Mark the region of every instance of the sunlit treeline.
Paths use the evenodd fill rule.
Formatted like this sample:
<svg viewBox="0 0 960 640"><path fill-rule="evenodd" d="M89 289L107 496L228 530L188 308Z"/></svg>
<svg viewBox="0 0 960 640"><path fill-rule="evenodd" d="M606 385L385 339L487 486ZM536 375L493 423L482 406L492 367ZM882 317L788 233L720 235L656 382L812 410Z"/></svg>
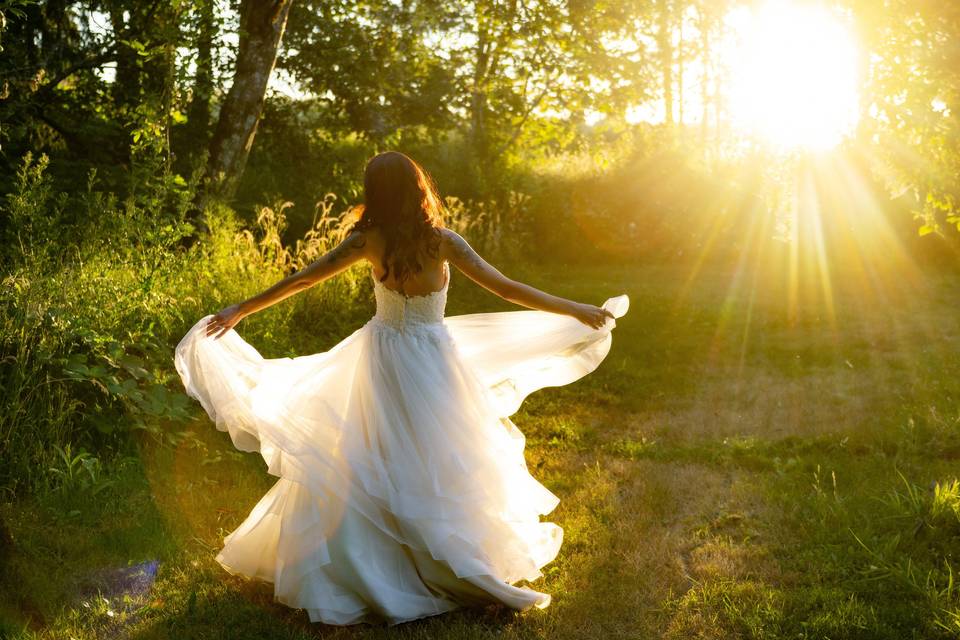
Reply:
<svg viewBox="0 0 960 640"><path fill-rule="evenodd" d="M331 190L345 200L357 199L361 164L377 149L398 148L419 155L448 194L504 210L511 198L545 191L524 178L563 164L566 174L601 174L618 162L652 157L665 148L683 148L696 169L717 176L748 157L792 157L845 144L869 159L862 179L923 218L915 226L926 234L956 224L958 154L956 33L959 22L955 3L881 0L657 0L622 2L539 0L427 1L284 0L268 11L252 0L235 3L204 0L192 3L26 2L0 5L5 17L0 63L4 100L0 101L0 186L8 192L25 151L51 155L51 169L69 190L84 185L88 169L95 166L105 187L124 193L165 173L187 182L198 172L208 193L248 206L278 197L293 200L302 233L315 203Z"/></svg>

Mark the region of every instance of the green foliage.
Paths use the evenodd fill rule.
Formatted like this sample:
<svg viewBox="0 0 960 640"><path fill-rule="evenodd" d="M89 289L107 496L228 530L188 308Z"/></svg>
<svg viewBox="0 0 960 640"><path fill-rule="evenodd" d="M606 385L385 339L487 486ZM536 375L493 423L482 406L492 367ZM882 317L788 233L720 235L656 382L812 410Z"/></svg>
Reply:
<svg viewBox="0 0 960 640"><path fill-rule="evenodd" d="M554 283L559 294L585 300L606 290L628 293L636 304L618 327L613 349L604 364L582 382L533 394L515 419L527 439L526 458L533 474L562 500L549 519L564 527L564 543L557 561L546 567L543 586L555 595L551 609L517 614L497 608L460 612L425 621L413 631L438 638L492 637L505 633L532 638L860 638L867 640L955 638L956 559L956 459L960 441L955 403L957 361L948 346L955 337L956 280L940 275L933 291L911 292L912 305L863 300L859 282L837 278L837 333L825 322L788 323L778 282L738 280L732 267L714 268L694 279L679 310L676 294L689 279L689 264L586 265L572 272L565 264L507 265L535 284ZM126 463L102 448L83 447L101 461L100 478L117 481L94 496L88 489L63 499L47 467L64 468L54 448L43 470L52 490L41 499L26 492L0 505L0 514L18 541L0 584L0 612L32 626L37 637L210 636L225 628L256 637L307 637L304 613L271 601L271 588L224 575L214 557L225 536L274 482L257 455L235 451L227 435L202 423L164 425L165 439L137 438L136 459ZM211 235L200 242L202 259L185 286L183 327L214 302L258 289L257 268L239 275L246 264L288 264L272 241L286 207L280 201L251 229L237 223L228 209L213 211ZM310 352L343 338L340 327L324 333L350 306L322 297L331 281L300 295L321 297L300 316L283 305L243 321L242 335L270 336L260 344L279 351ZM149 594L127 600L105 591L110 607L77 596L77 585L97 569L157 559L161 567ZM488 310L496 299L463 279L451 301L457 313ZM728 296L739 301L756 286L752 307L721 304ZM397 633L393 629L369 629L373 638ZM934 325L940 348L926 348ZM747 326L763 328L743 340Z"/></svg>
<svg viewBox="0 0 960 640"><path fill-rule="evenodd" d="M955 479L943 484L937 482L934 487L934 491L930 507L930 516L934 523L943 523L949 526L957 526L960 522L960 481Z"/></svg>
<svg viewBox="0 0 960 640"><path fill-rule="evenodd" d="M58 235L58 228L63 218L66 201L66 193L54 194L52 178L47 172L49 157L42 155L34 161L33 153L27 152L17 173L15 190L7 195L0 222L3 233L3 263L17 265L29 261L35 264L55 257L53 253Z"/></svg>
<svg viewBox="0 0 960 640"><path fill-rule="evenodd" d="M65 496L73 498L75 493L86 493L93 497L112 485L116 481L102 477L102 466L99 459L88 452L82 450L75 453L71 450L71 446L68 442L64 449L54 444L58 466L48 468L52 481L52 489Z"/></svg>
<svg viewBox="0 0 960 640"><path fill-rule="evenodd" d="M876 523L865 533L850 532L868 555L869 563L859 571L865 580L888 580L900 585L913 597L921 599L932 615L932 622L941 632L960 633L960 591L955 583L956 561L953 552L960 543L960 529L957 514L959 482L955 478L944 483L936 482L932 489L925 489L911 482L897 470L903 486L894 489L881 501L886 508L886 514L875 514ZM864 542L861 536L868 537L869 542Z"/></svg>
<svg viewBox="0 0 960 640"><path fill-rule="evenodd" d="M115 194L97 189L96 171L91 171L86 191L71 197L54 189L47 157L25 157L18 190L8 195L1 211L17 241L4 245L6 270L0 292L0 383L0 451L6 463L0 471L0 487L17 494L39 488L58 448L81 447L110 459L131 446L133 433L143 430L176 446L193 433L173 426L192 417L197 409L184 394L171 355L177 338L198 318L262 290L293 271L302 269L341 240L349 220L333 211L337 200L330 193L318 205L313 225L293 247L282 242L289 202L260 207L254 228L243 228L232 210L214 206L207 212L209 233L187 248L181 241L195 230L186 218L196 184L166 170L162 144L139 149L137 158L155 174L121 201ZM281 335L291 339L274 347L286 355L310 348L317 335L340 336L364 312L370 279L360 266L243 325L249 340ZM291 329L295 326L315 326L319 308L337 308L344 312L315 335Z"/></svg>
<svg viewBox="0 0 960 640"><path fill-rule="evenodd" d="M91 171L87 191L72 198L53 190L45 155L35 165L29 153L25 156L18 190L8 195L2 213L17 241L4 244L6 271L3 280L0 342L5 356L0 375L4 382L4 414L0 421L0 448L9 462L0 481L6 488L35 485L49 446L64 446L81 440L91 447L120 446L115 433L144 425L142 417L181 419L186 417L186 399L168 391L171 369L151 364L166 359L168 330L180 323L174 297L186 259L172 259L180 240L193 228L183 221L183 209L168 211L170 185L161 183L119 204L114 195L96 190L95 171Z"/></svg>
<svg viewBox="0 0 960 640"><path fill-rule="evenodd" d="M542 219L558 212L564 235L585 224L596 229L601 253L623 254L625 245L657 236L658 246L688 253L702 241L690 239L715 219L745 218L744 208L731 202L765 190L763 182L734 185L736 164L724 155L740 142L722 120L727 77L721 72L726 15L738 7L727 0L634 3L537 1L456 3L452 2L294 2L276 66L310 93L304 101L269 95L239 197L242 218L260 202L293 201L290 235L307 231L315 203L332 191L351 203L359 200L362 163L377 151L393 147L415 154L435 173L445 194L499 212L521 193ZM66 193L81 190L92 166L118 199L161 188L152 182L165 179L163 206L176 210L189 198L212 132L212 100L229 76L229 56L216 55L216 33L236 29L234 8L203 2L102 8L91 2L47 5L18 1L2 3L6 22L0 107L0 142L8 159L44 153L55 160ZM919 218L910 233L931 236L960 225L956 176L960 164L956 65L948 53L957 36L957 8L949 2L836 0L827 4L851 14L863 48L863 114L853 147L904 208ZM607 154L651 160L678 148L680 158L710 159L708 166L683 168L681 186L642 200L625 193L626 174L613 165L593 164L611 179L584 184L536 180L544 165L575 164L580 157ZM626 124L626 109L660 102L672 117L652 142L646 123ZM701 123L690 123L691 97L682 98L682 73L695 74L704 68ZM0 190L38 197L23 190L21 168L7 160L0 167ZM582 185L592 192L590 200L571 203L569 193ZM83 17L102 10L103 29L89 29ZM37 231L56 227L56 217L31 220ZM644 211L642 220L628 220L625 212ZM114 68L113 81L105 81L104 66ZM586 125L596 115L607 116L600 125ZM490 225L504 222L491 214Z"/></svg>
<svg viewBox="0 0 960 640"><path fill-rule="evenodd" d="M920 225L918 234L942 233L944 225L960 227L960 194L956 177L960 161L960 120L957 116L960 80L955 59L948 53L960 34L960 14L956 5L917 1L895 2L886 0L882 2L851 1L860 30L871 57L871 72L866 78L863 104L867 105L861 140L868 141L875 166L893 193L907 200Z"/></svg>
<svg viewBox="0 0 960 640"><path fill-rule="evenodd" d="M626 106L665 95L667 9L720 19L729 2L597 3L295 2L279 64L318 96L304 101L269 95L236 204L207 203L207 230L196 238L191 216L212 123L198 96L222 86L227 57L200 48L232 27L218 9L207 33L196 18L210 4L146 3L111 12L105 31L82 27L94 4L3 2L0 132L0 492L17 500L17 530L41 532L18 542L24 582L57 612L66 596L49 594L44 565L70 585L81 563L178 549L162 598L144 609L147 634L215 633L241 621L278 636L292 635L234 583L215 578L210 552L241 503L261 495L263 482L237 453L186 423L198 409L183 393L171 361L175 342L198 317L254 294L318 257L343 235L346 208L361 199L363 163L376 151L396 147L424 161L448 201L451 225L492 260L596 303L622 285L639 301L623 340L630 352L575 390L553 390L563 402L536 401L529 413L531 457L570 501L561 506L570 545L548 575L558 586L558 626L522 618L515 633L532 636L936 638L960 636L956 551L960 542L960 484L950 466L960 450L955 420L909 420L886 430L918 398L955 398L956 367L928 364L927 344L950 358L952 307L936 316L920 291L899 299L881 252L859 272L842 270L838 238L853 237L847 257L858 261L870 231L842 228L865 208L826 207L816 234L833 270L813 278L799 265L800 318L754 304L783 284L787 252L774 242L769 217L790 202L786 164L764 155L732 160L694 126L629 125L619 117ZM886 204L880 184L863 183L874 225L927 243L959 222L957 64L948 54L957 38L957 10L947 3L850 1L870 63L856 143L836 154L852 166L871 166L898 203ZM314 352L333 344L370 313L368 273L359 267L244 322L239 331L271 358ZM885 304L866 312L871 331L803 296L825 285L835 286L838 310L874 286ZM83 636L109 614L100 603L87 614L72 609L56 619L63 636ZM488 622L467 617L427 629L436 636L486 635ZM708 547L734 566L693 570L692 553L677 541ZM552 278L528 266L531 249L560 264ZM668 70L708 54L688 39ZM205 55L216 72L205 89L189 68ZM777 561L751 556L739 574L734 562L744 550L769 552ZM782 427L812 431L775 439L759 430ZM619 281L593 263L622 261ZM588 108L610 116L594 127L584 124ZM709 279L716 268L737 265L730 280ZM918 217L902 226L891 219L901 207ZM699 286L705 299L692 307L684 296ZM146 468L151 455L167 460L166 469ZM501 302L477 296L471 311ZM114 83L100 77L105 63L116 69ZM710 397L714 377L731 385ZM792 348L817 333L825 342ZM912 314L883 324L898 307ZM741 496L739 509L716 503ZM850 427L858 438L827 433ZM616 50L635 38L635 52ZM767 375L750 381L751 365Z"/></svg>

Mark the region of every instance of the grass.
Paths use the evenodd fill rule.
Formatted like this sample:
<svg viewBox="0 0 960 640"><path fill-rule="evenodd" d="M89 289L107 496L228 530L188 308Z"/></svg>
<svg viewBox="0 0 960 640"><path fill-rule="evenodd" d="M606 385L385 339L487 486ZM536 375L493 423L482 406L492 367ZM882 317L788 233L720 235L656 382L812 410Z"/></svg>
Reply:
<svg viewBox="0 0 960 640"><path fill-rule="evenodd" d="M530 471L562 499L549 519L565 528L565 545L537 586L555 596L551 607L518 614L498 607L455 612L394 627L331 627L309 623L305 613L272 602L272 587L227 575L213 559L223 536L237 526L273 481L256 455L238 453L204 416L189 425L168 425L171 431L188 430L177 445L158 444L146 434L124 462L105 471L117 481L95 496L74 497L76 514L49 499L3 504L0 513L16 540L0 579L0 636L32 638L304 638L308 637L501 638L947 638L960 636L960 597L952 579L960 564L960 501L953 486L960 456L960 328L955 321L959 284L953 273L880 279L874 288L836 273L829 301L821 291L802 289L791 305L775 271L748 278L734 268L694 271L686 265L622 265L576 269L557 265L507 272L554 293L596 303L625 291L631 298L631 311L617 323L612 352L597 371L570 386L542 390L529 397L514 420L526 436ZM455 273L447 314L509 308ZM132 587L119 571L129 566L157 569ZM315 350L332 347L336 337L318 338Z"/></svg>

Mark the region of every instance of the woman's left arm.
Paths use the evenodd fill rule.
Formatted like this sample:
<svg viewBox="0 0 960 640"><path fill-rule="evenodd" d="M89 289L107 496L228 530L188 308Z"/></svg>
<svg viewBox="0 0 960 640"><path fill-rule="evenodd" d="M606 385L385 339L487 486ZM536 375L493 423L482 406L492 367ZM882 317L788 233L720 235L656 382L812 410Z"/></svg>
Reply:
<svg viewBox="0 0 960 640"><path fill-rule="evenodd" d="M242 302L225 308L208 321L206 336L214 335L218 339L237 324L244 318L321 282L346 269L354 263L366 257L367 244L362 231L355 231L346 237L343 241L305 268L285 278L261 293Z"/></svg>

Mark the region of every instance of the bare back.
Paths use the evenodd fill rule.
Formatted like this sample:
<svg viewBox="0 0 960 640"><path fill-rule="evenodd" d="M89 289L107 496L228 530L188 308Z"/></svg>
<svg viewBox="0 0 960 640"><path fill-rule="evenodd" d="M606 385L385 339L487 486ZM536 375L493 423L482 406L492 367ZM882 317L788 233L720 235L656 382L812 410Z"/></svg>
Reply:
<svg viewBox="0 0 960 640"><path fill-rule="evenodd" d="M421 256L421 263L424 269L419 273L410 275L401 286L394 278L392 270L387 279L381 281L386 287L408 296L416 296L430 294L443 288L446 284L446 275L443 268L443 252L436 258L426 255ZM385 240L378 229L374 228L365 231L364 235L367 241L366 253L367 259L372 264L374 276L377 280L381 279L386 269L380 260L383 254Z"/></svg>

